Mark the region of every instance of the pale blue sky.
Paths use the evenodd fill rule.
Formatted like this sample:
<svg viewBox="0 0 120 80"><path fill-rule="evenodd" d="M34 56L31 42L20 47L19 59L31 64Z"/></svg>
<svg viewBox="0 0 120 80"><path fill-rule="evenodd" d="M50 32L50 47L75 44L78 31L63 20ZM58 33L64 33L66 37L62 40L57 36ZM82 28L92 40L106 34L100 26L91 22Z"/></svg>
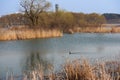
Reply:
<svg viewBox="0 0 120 80"><path fill-rule="evenodd" d="M59 7L64 10L68 11L77 12L92 13L92 12L101 13L120 13L120 0L47 0L51 2L52 6L52 10L54 10L54 6L56 3L59 4ZM0 0L0 16L2 15L6 15L6 14L18 12L20 9L19 1L21 0Z"/></svg>

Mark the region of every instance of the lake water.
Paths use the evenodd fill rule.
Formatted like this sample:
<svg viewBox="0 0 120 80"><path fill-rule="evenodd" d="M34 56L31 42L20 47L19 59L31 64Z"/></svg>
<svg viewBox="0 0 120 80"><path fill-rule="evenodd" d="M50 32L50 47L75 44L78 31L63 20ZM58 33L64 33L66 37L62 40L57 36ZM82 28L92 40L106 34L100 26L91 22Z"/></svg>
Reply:
<svg viewBox="0 0 120 80"><path fill-rule="evenodd" d="M79 34L69 34L71 35L66 34L62 37L55 38L39 39L24 40L8 41L1 41L0 44L0 75L4 75L9 71L14 72L14 74L16 74L20 75L22 71L26 68L28 60L29 60L31 55L34 54L38 53L39 55L39 57L43 64L45 63L53 65L57 70L62 63L63 63L68 59L75 59L83 57L81 56L96 59L100 59L104 58L113 60L111 59L114 57L119 56L120 50L120 34L109 34L91 33L93 34L85 33L81 33ZM69 54L70 51L73 54Z"/></svg>

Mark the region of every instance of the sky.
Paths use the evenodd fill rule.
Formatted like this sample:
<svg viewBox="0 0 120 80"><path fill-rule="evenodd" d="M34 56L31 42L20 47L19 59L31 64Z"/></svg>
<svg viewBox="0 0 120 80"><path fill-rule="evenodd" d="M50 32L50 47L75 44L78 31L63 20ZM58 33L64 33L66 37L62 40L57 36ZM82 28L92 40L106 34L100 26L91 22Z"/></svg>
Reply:
<svg viewBox="0 0 120 80"><path fill-rule="evenodd" d="M120 14L120 0L47 0L52 3L50 4L52 5L51 10L55 11L54 10L54 5L57 4L59 5L59 8L66 11L75 12L91 13L93 13L93 12L102 14L105 13L116 13ZM20 11L20 6L19 4L20 0L0 0L0 16L12 13L15 13Z"/></svg>

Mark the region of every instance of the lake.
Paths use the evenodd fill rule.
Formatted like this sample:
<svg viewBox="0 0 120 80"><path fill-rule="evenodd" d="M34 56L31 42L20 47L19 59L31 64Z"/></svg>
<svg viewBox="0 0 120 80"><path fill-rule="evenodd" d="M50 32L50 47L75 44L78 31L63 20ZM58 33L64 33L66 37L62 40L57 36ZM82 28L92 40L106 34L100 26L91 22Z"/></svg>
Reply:
<svg viewBox="0 0 120 80"><path fill-rule="evenodd" d="M82 57L90 58L95 59L109 59L111 60L116 58L117 55L119 58L120 48L120 34L114 34L108 33L110 34L104 33L78 33L76 34L64 34L64 36L62 37L53 38L39 39L24 40L8 41L1 41L0 44L0 75L6 75L7 72L13 72L18 75L22 74L22 71L24 71L28 65L30 58L33 54L38 55L43 64L50 64L54 66L56 70L57 69L60 69L58 68L62 65L59 65L63 63L67 60L70 59L78 59ZM70 53L72 54L69 54Z"/></svg>

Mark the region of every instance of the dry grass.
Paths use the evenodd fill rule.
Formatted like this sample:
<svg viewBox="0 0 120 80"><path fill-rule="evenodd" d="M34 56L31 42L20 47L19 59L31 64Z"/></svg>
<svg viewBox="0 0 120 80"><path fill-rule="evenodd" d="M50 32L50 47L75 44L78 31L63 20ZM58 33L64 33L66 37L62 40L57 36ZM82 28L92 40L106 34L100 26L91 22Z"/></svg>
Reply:
<svg viewBox="0 0 120 80"><path fill-rule="evenodd" d="M47 74L45 74L44 69L44 67L40 64L36 64L36 67L33 69L25 72L21 78L20 80L120 80L120 62L118 61L109 61L101 63L96 62L98 63L91 64L85 59L80 59L82 60L78 59L80 60L68 61L66 62L61 69L61 71L55 73L53 70L53 67L50 66L48 70ZM8 77L6 77L6 80L17 80L13 75L13 74Z"/></svg>
<svg viewBox="0 0 120 80"><path fill-rule="evenodd" d="M112 27L112 31L110 32L119 33L120 31L120 27Z"/></svg>
<svg viewBox="0 0 120 80"><path fill-rule="evenodd" d="M54 37L58 37L63 36L63 32L58 29L45 29L47 30L43 29L38 29L40 28L36 29L31 29L27 27L23 27L23 26L21 27L17 27L19 28L14 27L9 29L1 28L0 29L0 40L19 40L28 39L43 38ZM97 28L93 27L88 27L84 28L76 27L74 29L70 29L66 30L65 34L66 33L73 33L77 32L88 33L118 33L120 32L120 28L118 27L106 28L108 27L95 27Z"/></svg>
<svg viewBox="0 0 120 80"><path fill-rule="evenodd" d="M87 27L83 28L77 27L73 29L67 29L69 30L65 32L70 33L72 33L70 34L77 32L78 32L82 33L80 32L85 33L120 33L120 28L118 27Z"/></svg>
<svg viewBox="0 0 120 80"><path fill-rule="evenodd" d="M64 67L64 72L66 75L66 79L64 80L112 80L112 79L108 73L106 72L105 67L103 64L95 65L91 65L87 60L83 59L82 61L77 60L70 62L66 63L66 65Z"/></svg>
<svg viewBox="0 0 120 80"><path fill-rule="evenodd" d="M38 66L38 68L29 72L30 73L25 74L23 80L120 80L120 63L116 62L110 62L98 63L94 64L94 65L89 63L86 59L83 59L81 60L67 61L63 66L63 67L59 73L56 73L52 71L48 72L50 74L45 75L43 70L41 66Z"/></svg>
<svg viewBox="0 0 120 80"><path fill-rule="evenodd" d="M92 68L88 62L84 60L83 62L78 62L80 61L76 60L71 62L70 61L65 64L63 73L65 73L66 80L88 80L89 79L94 80L94 76L96 75L93 75L93 71Z"/></svg>
<svg viewBox="0 0 120 80"><path fill-rule="evenodd" d="M49 30L37 29L6 29L8 30L4 29L0 29L0 40L15 40L26 39L41 38L56 37L62 36L63 35L61 31L56 29Z"/></svg>
<svg viewBox="0 0 120 80"><path fill-rule="evenodd" d="M110 33L111 31L112 30L105 27L87 27L85 28L78 28L74 31L80 32L91 33Z"/></svg>

